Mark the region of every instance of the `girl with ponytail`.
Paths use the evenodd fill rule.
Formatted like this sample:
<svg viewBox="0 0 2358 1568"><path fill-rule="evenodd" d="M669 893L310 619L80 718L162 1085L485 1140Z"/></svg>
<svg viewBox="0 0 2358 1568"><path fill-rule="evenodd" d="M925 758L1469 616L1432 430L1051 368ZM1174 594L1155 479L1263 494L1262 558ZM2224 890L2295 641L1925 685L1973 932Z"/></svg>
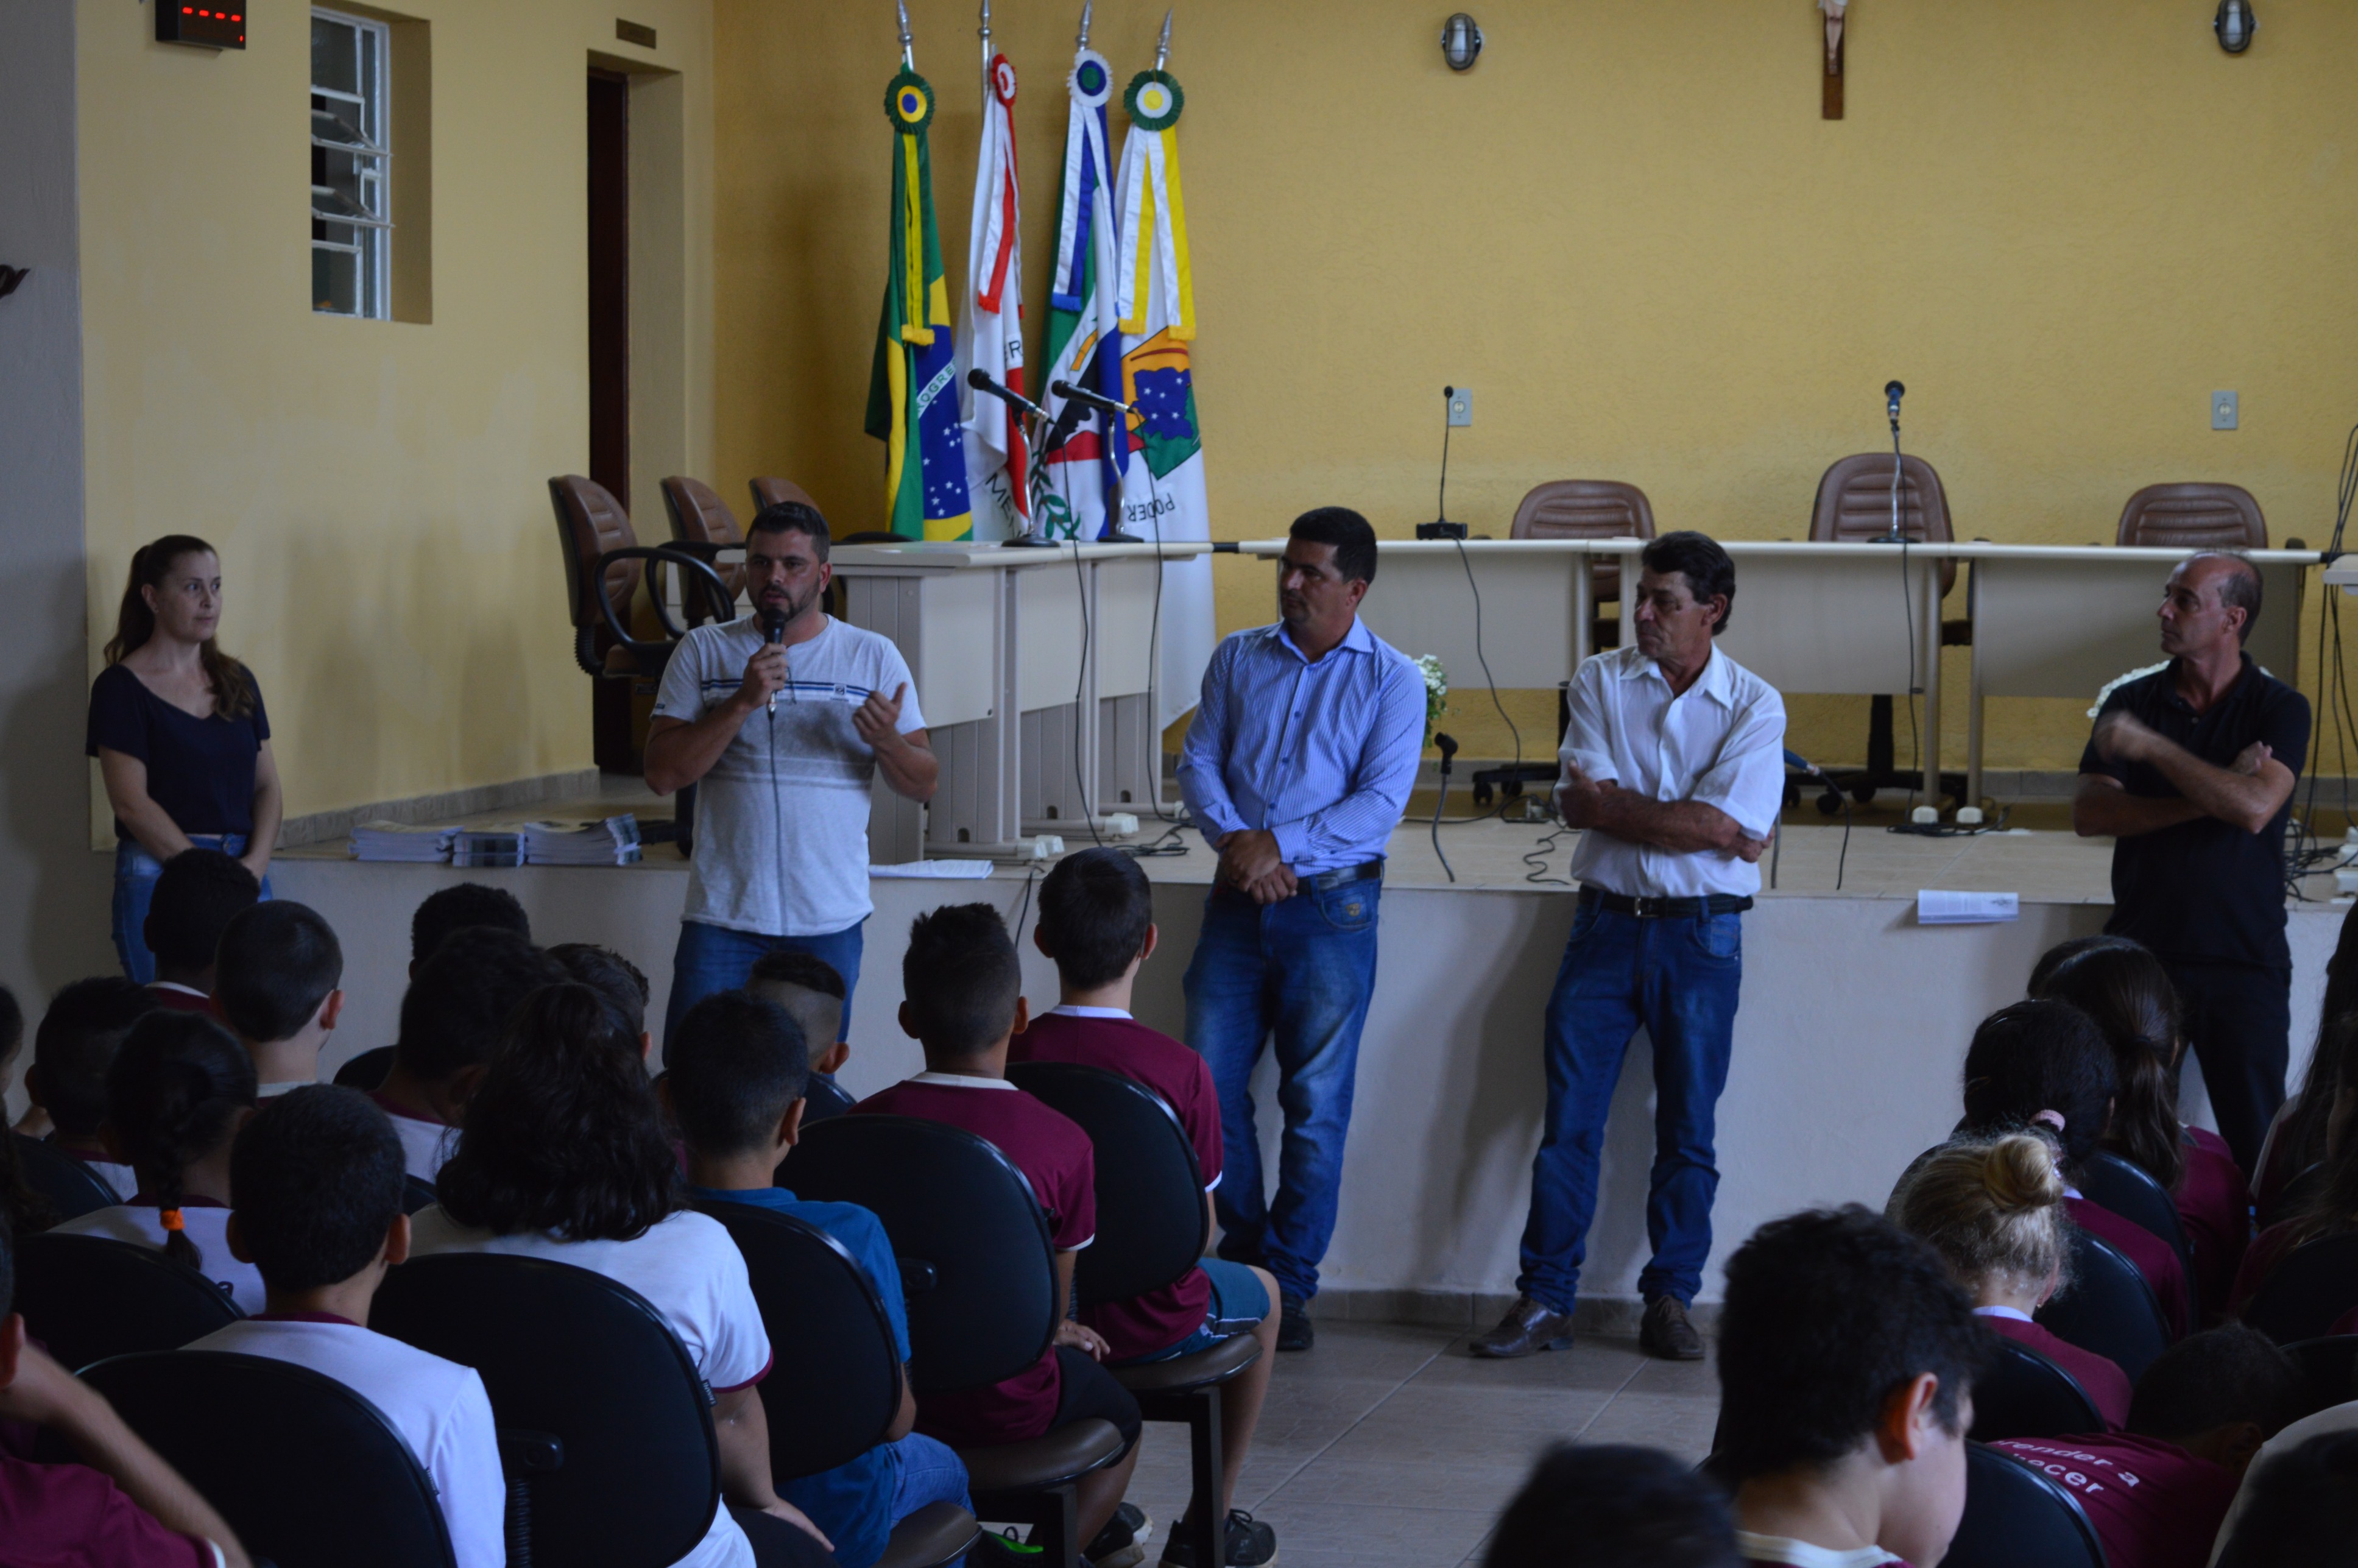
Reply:
<svg viewBox="0 0 2358 1568"><path fill-rule="evenodd" d="M230 1152L236 1132L256 1103L256 1079L251 1058L229 1030L204 1014L160 1010L143 1016L129 1031L107 1071L107 1119L100 1133L114 1158L135 1169L140 1191L128 1201L58 1225L59 1233L95 1235L148 1247L202 1273L248 1314L264 1310L265 1290L256 1269L233 1258L225 1238L232 1197L229 1178Z"/></svg>

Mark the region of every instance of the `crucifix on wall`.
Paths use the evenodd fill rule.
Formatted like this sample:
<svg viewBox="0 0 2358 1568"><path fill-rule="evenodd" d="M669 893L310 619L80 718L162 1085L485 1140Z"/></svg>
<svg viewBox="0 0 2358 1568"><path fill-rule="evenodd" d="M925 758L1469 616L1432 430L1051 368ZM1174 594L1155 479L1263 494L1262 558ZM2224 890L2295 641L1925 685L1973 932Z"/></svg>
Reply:
<svg viewBox="0 0 2358 1568"><path fill-rule="evenodd" d="M1823 14L1824 43L1824 60L1822 99L1822 117L1830 120L1844 118L1844 39L1845 14L1848 0L1819 0L1818 9Z"/></svg>

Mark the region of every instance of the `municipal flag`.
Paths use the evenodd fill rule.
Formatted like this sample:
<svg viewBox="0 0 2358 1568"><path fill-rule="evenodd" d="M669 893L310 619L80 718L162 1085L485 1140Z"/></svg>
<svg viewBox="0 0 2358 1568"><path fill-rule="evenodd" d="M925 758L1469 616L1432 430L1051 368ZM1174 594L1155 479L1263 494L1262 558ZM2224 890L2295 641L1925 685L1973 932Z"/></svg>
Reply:
<svg viewBox="0 0 2358 1568"><path fill-rule="evenodd" d="M1017 87L1015 70L1003 55L993 55L987 69L980 148L972 213L965 319L960 336L968 369L979 369L1019 394L1026 391L1021 296L1022 283L1017 163L1012 120ZM956 377L963 413L967 480L975 512L974 537L997 540L1023 534L1029 525L1028 456L1021 414L1011 405L969 387L962 372Z"/></svg>
<svg viewBox="0 0 2358 1568"><path fill-rule="evenodd" d="M1061 178L1057 256L1052 278L1044 389L1058 378L1115 396L1120 379L1118 322L1112 294L1114 248L1117 237L1111 204L1113 168L1109 154L1107 105L1111 95L1111 71L1105 59L1085 46L1078 48L1068 81L1068 125ZM1044 531L1060 537L1097 539L1107 528L1109 501L1117 487L1116 455L1106 437L1107 419L1084 411L1073 433L1059 449L1042 457L1046 490L1039 502ZM1044 391L1040 401L1052 416L1061 413L1064 401Z"/></svg>

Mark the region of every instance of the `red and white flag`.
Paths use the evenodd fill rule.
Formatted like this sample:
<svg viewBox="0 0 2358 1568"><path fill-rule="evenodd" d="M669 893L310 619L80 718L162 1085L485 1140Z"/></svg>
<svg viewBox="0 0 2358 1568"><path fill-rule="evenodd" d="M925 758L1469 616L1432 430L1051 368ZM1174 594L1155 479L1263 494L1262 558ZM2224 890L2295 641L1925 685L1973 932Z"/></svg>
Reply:
<svg viewBox="0 0 2358 1568"><path fill-rule="evenodd" d="M968 361L957 377L976 540L1011 537L1029 528L1028 454L1019 414L1010 404L968 386L964 370L978 369L1018 393L1026 393L1022 324L1018 178L1012 118L1017 85L1014 69L1003 55L993 54L987 70L979 166L972 212L966 318L958 341Z"/></svg>

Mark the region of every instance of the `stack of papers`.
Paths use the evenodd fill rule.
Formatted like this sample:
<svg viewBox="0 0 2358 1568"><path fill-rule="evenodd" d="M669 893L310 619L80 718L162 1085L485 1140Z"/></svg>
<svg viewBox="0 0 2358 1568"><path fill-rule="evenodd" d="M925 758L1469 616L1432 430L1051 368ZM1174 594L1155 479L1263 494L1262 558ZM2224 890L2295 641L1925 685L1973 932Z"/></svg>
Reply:
<svg viewBox="0 0 2358 1568"><path fill-rule="evenodd" d="M456 829L440 827L406 825L380 820L356 826L350 841L352 859L364 861L440 863L450 860Z"/></svg>
<svg viewBox="0 0 2358 1568"><path fill-rule="evenodd" d="M524 863L537 865L617 865L636 862L642 858L639 830L634 816L626 813L593 822L530 822L520 827Z"/></svg>
<svg viewBox="0 0 2358 1568"><path fill-rule="evenodd" d="M523 864L523 840L519 831L512 827L483 829L460 829L454 834L450 862L460 867L514 867Z"/></svg>
<svg viewBox="0 0 2358 1568"><path fill-rule="evenodd" d="M2018 894L2013 892L1965 892L1926 889L1918 892L1917 922L1921 925L2011 922L2018 918Z"/></svg>

